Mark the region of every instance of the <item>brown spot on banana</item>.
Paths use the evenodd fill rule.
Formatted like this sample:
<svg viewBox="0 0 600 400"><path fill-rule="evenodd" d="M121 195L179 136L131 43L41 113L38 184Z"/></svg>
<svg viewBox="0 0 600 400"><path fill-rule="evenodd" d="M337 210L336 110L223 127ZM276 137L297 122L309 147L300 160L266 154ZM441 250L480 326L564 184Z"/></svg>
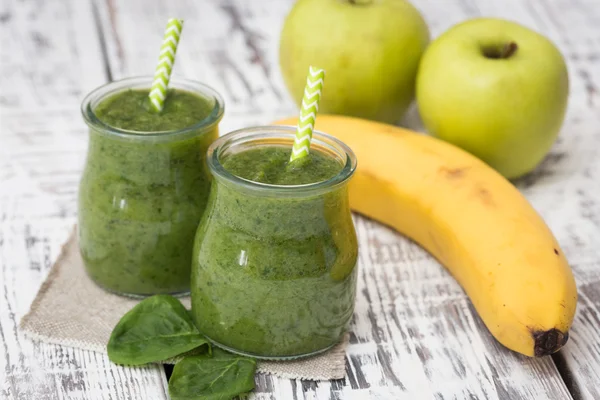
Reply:
<svg viewBox="0 0 600 400"><path fill-rule="evenodd" d="M444 174L446 178L454 180L454 179L458 179L463 177L468 169L468 167L450 168L445 167L441 167L440 169L439 167L439 172Z"/></svg>
<svg viewBox="0 0 600 400"><path fill-rule="evenodd" d="M568 332L564 333L557 329L554 328L546 331L532 330L531 333L534 339L534 353L535 357L540 357L549 355L554 353L565 345L569 336Z"/></svg>
<svg viewBox="0 0 600 400"><path fill-rule="evenodd" d="M495 206L495 204L493 200L492 195L487 189L482 187L478 187L477 194L477 198L481 200L485 205L490 206Z"/></svg>

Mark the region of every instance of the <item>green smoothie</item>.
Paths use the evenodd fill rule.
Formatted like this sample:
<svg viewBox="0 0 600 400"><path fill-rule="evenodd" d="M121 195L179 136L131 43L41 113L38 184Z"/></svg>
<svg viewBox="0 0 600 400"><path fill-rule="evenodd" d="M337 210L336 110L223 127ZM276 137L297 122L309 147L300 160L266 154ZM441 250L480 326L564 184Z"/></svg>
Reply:
<svg viewBox="0 0 600 400"><path fill-rule="evenodd" d="M206 166L205 154L208 147L218 136L216 121L204 125L215 107L215 101L186 90L170 89L162 113L154 113L149 109L148 90L125 90L99 101L86 117L90 130L87 159L79 190L79 236L80 250L89 276L103 288L117 293L142 296L160 293L181 293L189 290L191 259L194 235L207 202L211 178ZM133 131L129 133L118 130Z"/></svg>
<svg viewBox="0 0 600 400"><path fill-rule="evenodd" d="M213 341L234 351L266 358L282 358L306 355L324 350L337 343L347 328L354 309L356 279L357 241L349 207L346 184L328 186L308 192L292 192L288 195L274 194L272 188L250 189L218 175L214 180L207 211L197 231L192 270L192 312L199 330ZM298 185L325 181L341 173L343 166L342 161L324 152L312 150L308 158L288 163L292 146L266 145L220 157L221 166L230 173L246 180L273 185Z"/></svg>

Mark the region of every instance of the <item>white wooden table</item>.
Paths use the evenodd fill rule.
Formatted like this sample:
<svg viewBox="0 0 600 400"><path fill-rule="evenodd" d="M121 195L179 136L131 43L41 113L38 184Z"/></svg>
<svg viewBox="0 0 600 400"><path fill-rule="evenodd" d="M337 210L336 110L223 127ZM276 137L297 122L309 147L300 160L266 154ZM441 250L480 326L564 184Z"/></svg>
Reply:
<svg viewBox="0 0 600 400"><path fill-rule="evenodd" d="M165 22L170 15L186 19L174 74L207 82L224 95L227 107L222 132L295 114L297 110L284 89L277 62L278 35L291 0L94 0L0 0L0 399L168 399L166 371L161 367L123 368L111 364L106 357L92 352L30 342L17 331L18 320L26 312L76 219L76 193L87 144L87 133L78 108L86 92L110 80L137 74L152 74ZM404 238L366 219L356 217L361 249L358 297L346 361L347 379L329 382L289 380L259 375L253 399L571 399L600 400L600 149L600 3L596 0L413 0L428 22L434 38L455 23L474 16L499 16L519 21L547 35L561 48L569 64L571 92L568 115L559 140L539 170L517 184L547 221L563 247L575 273L579 289L578 311L567 347L552 357L529 359L504 349L490 336L456 281L424 251ZM413 129L421 129L414 112L404 122Z"/></svg>

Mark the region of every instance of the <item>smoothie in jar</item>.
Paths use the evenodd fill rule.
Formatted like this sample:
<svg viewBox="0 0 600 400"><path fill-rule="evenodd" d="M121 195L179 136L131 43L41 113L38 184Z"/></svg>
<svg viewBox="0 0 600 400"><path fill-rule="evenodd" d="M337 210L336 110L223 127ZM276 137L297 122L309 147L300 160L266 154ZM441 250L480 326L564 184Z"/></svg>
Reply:
<svg viewBox="0 0 600 400"><path fill-rule="evenodd" d="M152 78L131 78L105 85L88 95L82 106L83 116L90 129L87 158L79 190L79 221L78 226L80 251L88 274L98 285L110 291L125 295L142 296L163 293L179 294L189 291L191 258L194 235L207 202L211 178L206 165L206 150L218 136L218 125L223 113L223 104L219 95L208 87L192 81L172 79L163 111L157 114L149 109L148 92Z"/></svg>
<svg viewBox="0 0 600 400"><path fill-rule="evenodd" d="M348 201L347 184L355 169L356 161L350 149L332 137L315 132L309 156L289 163L294 134L294 127L260 127L231 133L221 138L209 148L208 163L214 179L207 209L196 234L192 272L192 313L199 330L216 344L235 352L263 358L290 358L304 356L324 351L337 343L346 330L353 313L356 287L357 241Z"/></svg>

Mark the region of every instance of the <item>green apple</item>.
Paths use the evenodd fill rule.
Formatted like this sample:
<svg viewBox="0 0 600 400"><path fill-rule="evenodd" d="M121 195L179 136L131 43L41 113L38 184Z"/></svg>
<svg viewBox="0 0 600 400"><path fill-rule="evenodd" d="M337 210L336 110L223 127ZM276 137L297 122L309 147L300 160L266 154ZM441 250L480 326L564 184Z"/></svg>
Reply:
<svg viewBox="0 0 600 400"><path fill-rule="evenodd" d="M280 39L279 63L286 88L299 106L302 98L309 65L326 70L324 86L318 112L354 116L391 123L399 121L414 98L416 75L419 61L429 41L429 30L421 15L409 2L402 0L298 0L285 20Z"/></svg>
<svg viewBox="0 0 600 400"><path fill-rule="evenodd" d="M417 79L417 103L425 126L431 134L456 145L474 154L509 179L520 177L534 169L543 159L556 139L565 116L569 87L567 68L561 52L547 38L517 23L495 18L477 18L454 26L433 41L422 57Z"/></svg>

